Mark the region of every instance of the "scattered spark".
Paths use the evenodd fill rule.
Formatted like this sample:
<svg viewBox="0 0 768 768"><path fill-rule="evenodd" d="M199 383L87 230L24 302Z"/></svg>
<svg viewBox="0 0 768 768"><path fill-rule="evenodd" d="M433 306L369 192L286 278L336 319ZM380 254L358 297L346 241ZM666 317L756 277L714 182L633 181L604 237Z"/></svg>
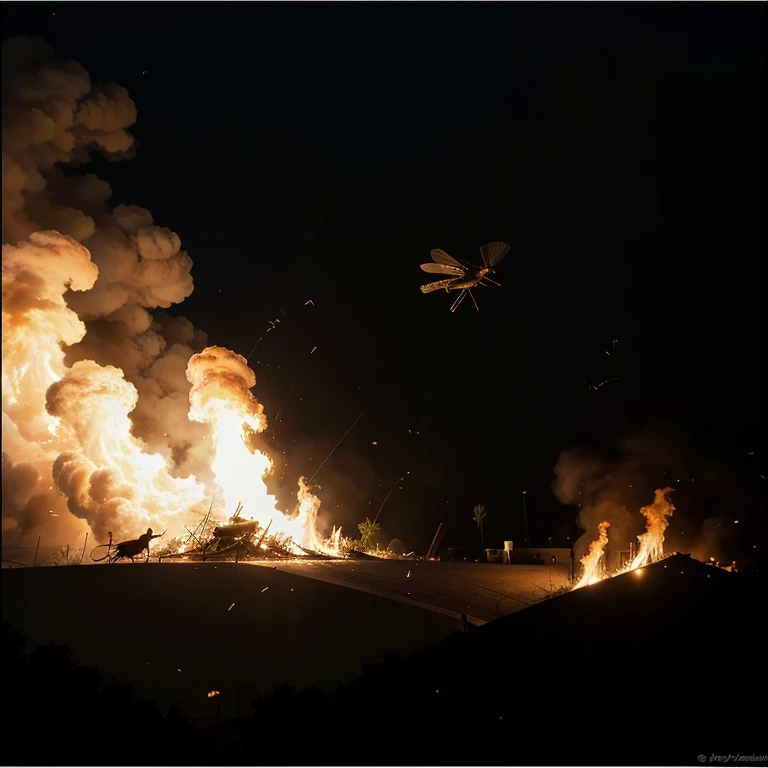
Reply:
<svg viewBox="0 0 768 768"><path fill-rule="evenodd" d="M737 524L739 523L739 520L734 520L734 523Z"/></svg>
<svg viewBox="0 0 768 768"><path fill-rule="evenodd" d="M182 671L181 669L177 668L177 672L181 673Z"/></svg>
<svg viewBox="0 0 768 768"><path fill-rule="evenodd" d="M227 610L229 612L232 608L233 606L234 608L235 603L233 602L229 607Z"/></svg>
<svg viewBox="0 0 768 768"><path fill-rule="evenodd" d="M269 588L270 587L265 587L265 588L261 590L261 594L262 593L268 590Z"/></svg>
<svg viewBox="0 0 768 768"><path fill-rule="evenodd" d="M406 576L406 578L410 578L411 572L410 570L409 570Z"/></svg>
<svg viewBox="0 0 768 768"><path fill-rule="evenodd" d="M747 452L747 455L754 455L754 451L749 451L751 452Z"/></svg>
<svg viewBox="0 0 768 768"><path fill-rule="evenodd" d="M618 378L615 377L610 379L603 381L597 385L586 383L588 382L582 382L589 388L587 389L592 389L597 390L606 384L614 381L618 381Z"/></svg>
<svg viewBox="0 0 768 768"><path fill-rule="evenodd" d="M309 300L305 302L304 306L311 304L314 306L314 304L312 300Z"/></svg>
<svg viewBox="0 0 768 768"><path fill-rule="evenodd" d="M314 353L314 352L317 348L317 346L314 346L311 351L310 354L310 355Z"/></svg>
<svg viewBox="0 0 768 768"><path fill-rule="evenodd" d="M373 445L378 445L378 442L377 441L373 441L372 444Z"/></svg>
<svg viewBox="0 0 768 768"><path fill-rule="evenodd" d="M610 356L610 353L607 351L605 351L605 354L609 356Z"/></svg>
<svg viewBox="0 0 768 768"><path fill-rule="evenodd" d="M147 69L142 71L142 75L144 75L148 73L149 71L149 69Z"/></svg>
<svg viewBox="0 0 768 768"><path fill-rule="evenodd" d="M212 698L220 694L221 693L217 690L212 690L207 693L207 698Z"/></svg>
<svg viewBox="0 0 768 768"><path fill-rule="evenodd" d="M49 510L49 514L52 516L58 516L58 514L54 513L53 510Z"/></svg>

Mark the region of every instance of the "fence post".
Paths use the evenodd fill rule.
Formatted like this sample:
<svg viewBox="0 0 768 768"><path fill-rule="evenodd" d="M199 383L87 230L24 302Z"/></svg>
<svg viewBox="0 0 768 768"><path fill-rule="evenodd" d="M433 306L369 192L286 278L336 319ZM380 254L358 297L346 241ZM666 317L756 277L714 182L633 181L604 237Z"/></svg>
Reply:
<svg viewBox="0 0 768 768"><path fill-rule="evenodd" d="M33 562L33 567L36 567L36 562L38 554L40 541L41 539L41 535L39 535L35 552L35 554Z"/></svg>

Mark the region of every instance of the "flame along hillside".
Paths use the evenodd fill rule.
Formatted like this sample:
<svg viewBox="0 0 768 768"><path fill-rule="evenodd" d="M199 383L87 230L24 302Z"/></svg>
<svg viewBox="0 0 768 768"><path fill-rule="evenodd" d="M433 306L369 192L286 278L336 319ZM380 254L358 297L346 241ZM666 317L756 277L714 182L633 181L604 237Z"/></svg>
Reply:
<svg viewBox="0 0 768 768"><path fill-rule="evenodd" d="M640 512L646 518L646 531L638 537L639 545L635 554L631 546L629 560L613 574L606 573L604 554L609 541L610 522L602 521L598 526L598 538L590 543L587 554L580 561L583 567L582 575L573 587L575 589L594 584L611 575L617 575L638 569L650 563L656 562L664 557L664 534L668 526L668 519L673 513L675 509L668 496L674 489L670 487L655 490L653 503L641 508Z"/></svg>

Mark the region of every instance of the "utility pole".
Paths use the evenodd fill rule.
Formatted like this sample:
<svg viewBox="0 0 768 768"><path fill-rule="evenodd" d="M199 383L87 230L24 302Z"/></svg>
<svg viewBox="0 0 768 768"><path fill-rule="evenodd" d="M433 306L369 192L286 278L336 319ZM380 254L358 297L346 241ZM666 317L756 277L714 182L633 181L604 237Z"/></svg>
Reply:
<svg viewBox="0 0 768 768"><path fill-rule="evenodd" d="M529 542L529 534L527 517L526 496L526 491L522 491L523 505L524 518L525 530L525 542L527 546Z"/></svg>

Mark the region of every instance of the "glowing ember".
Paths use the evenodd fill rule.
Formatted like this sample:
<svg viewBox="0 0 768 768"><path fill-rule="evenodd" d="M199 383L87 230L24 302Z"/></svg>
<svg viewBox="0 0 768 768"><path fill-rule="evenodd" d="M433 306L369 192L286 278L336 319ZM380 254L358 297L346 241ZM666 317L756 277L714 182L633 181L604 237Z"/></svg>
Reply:
<svg viewBox="0 0 768 768"><path fill-rule="evenodd" d="M574 588L577 588L593 584L601 580L604 576L604 564L603 562L604 550L608 542L608 536L607 531L610 526L610 522L604 521L598 525L598 539L590 543L588 553L580 561L584 567L584 571L581 578Z"/></svg>

